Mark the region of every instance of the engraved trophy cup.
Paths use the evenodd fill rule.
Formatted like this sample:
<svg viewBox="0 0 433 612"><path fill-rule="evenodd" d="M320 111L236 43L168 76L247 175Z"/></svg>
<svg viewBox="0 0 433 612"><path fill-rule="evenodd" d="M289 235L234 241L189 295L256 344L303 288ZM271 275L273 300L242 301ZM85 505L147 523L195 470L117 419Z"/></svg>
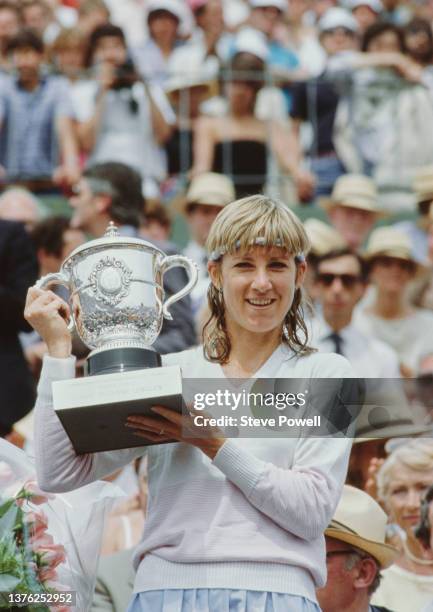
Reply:
<svg viewBox="0 0 433 612"><path fill-rule="evenodd" d="M75 328L80 338L91 350L86 363L87 377L53 382L53 395L54 407L77 453L94 452L139 446L146 443L130 433L124 425L128 414L148 414L151 406L159 404L181 411L182 407L181 373L178 366L161 367L161 357L152 347L160 332L164 318L172 320L168 307L190 292L197 282L197 265L182 255L167 256L155 246L141 239L120 236L114 224L110 223L103 238L88 242L74 250L63 264L59 273L49 274L38 281L37 286L43 289L58 285L64 285L69 291L71 316L68 327L71 331ZM164 302L163 275L175 266L185 267L190 278L184 288Z"/></svg>

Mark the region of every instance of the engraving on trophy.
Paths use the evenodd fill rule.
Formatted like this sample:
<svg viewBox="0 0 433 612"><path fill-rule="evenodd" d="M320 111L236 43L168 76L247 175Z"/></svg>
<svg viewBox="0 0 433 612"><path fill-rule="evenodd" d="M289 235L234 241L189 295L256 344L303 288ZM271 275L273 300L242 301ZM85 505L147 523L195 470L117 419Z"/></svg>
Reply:
<svg viewBox="0 0 433 612"><path fill-rule="evenodd" d="M89 282L96 297L96 299L101 301L107 305L114 306L118 304L129 294L132 272L123 261L118 260L113 257L106 256L105 258L99 260L94 267L89 277Z"/></svg>

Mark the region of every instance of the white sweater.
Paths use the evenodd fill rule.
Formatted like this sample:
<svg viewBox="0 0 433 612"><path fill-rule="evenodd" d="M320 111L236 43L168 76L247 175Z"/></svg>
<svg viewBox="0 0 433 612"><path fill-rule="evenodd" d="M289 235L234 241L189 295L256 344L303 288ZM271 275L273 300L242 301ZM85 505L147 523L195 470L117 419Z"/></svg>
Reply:
<svg viewBox="0 0 433 612"><path fill-rule="evenodd" d="M40 486L47 491L61 492L74 489L107 475L147 452L149 488L147 518L142 539L136 551L135 561L138 568L134 592L174 588L211 588L250 589L295 594L315 601L315 588L323 586L326 578L324 531L332 517L340 496L346 473L351 441L342 438L228 439L212 461L198 449L185 443L178 443L77 456L53 409L51 382L74 377L74 359L56 359L46 356L40 380L35 415L35 444L37 471ZM255 377L300 378L353 377L353 371L345 359L335 354L315 354L299 358L281 345L257 372ZM222 367L205 361L202 347L183 352L162 357L165 365L180 364L184 378L224 377Z"/></svg>

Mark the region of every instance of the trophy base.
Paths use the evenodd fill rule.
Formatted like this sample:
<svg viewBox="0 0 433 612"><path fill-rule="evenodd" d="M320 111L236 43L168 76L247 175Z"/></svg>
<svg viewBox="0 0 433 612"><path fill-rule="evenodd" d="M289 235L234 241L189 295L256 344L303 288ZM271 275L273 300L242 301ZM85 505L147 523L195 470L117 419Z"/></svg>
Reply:
<svg viewBox="0 0 433 612"><path fill-rule="evenodd" d="M128 415L158 416L150 409L156 405L161 405L182 414L183 404L181 371L179 366L165 366L149 369L99 375L52 382L54 408L77 454L91 453L151 445L156 444L133 434L131 429L125 426Z"/></svg>
<svg viewBox="0 0 433 612"><path fill-rule="evenodd" d="M161 356L155 350L132 347L123 347L121 348L113 348L90 354L86 362L86 375L91 376L132 371L147 368L161 367Z"/></svg>

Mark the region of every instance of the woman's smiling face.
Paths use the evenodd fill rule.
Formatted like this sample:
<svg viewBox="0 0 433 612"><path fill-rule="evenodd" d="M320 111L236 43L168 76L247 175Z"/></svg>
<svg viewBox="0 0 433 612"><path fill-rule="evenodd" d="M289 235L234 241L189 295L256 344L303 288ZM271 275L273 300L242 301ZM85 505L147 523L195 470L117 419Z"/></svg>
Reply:
<svg viewBox="0 0 433 612"><path fill-rule="evenodd" d="M277 247L255 246L247 251L224 255L221 262L210 262L209 270L213 284L218 288L222 288L225 308L226 321L229 328L237 327L255 333L263 333L282 329L284 320L292 304L296 288L302 284L306 267L305 263L296 264L293 255L283 248Z"/></svg>

